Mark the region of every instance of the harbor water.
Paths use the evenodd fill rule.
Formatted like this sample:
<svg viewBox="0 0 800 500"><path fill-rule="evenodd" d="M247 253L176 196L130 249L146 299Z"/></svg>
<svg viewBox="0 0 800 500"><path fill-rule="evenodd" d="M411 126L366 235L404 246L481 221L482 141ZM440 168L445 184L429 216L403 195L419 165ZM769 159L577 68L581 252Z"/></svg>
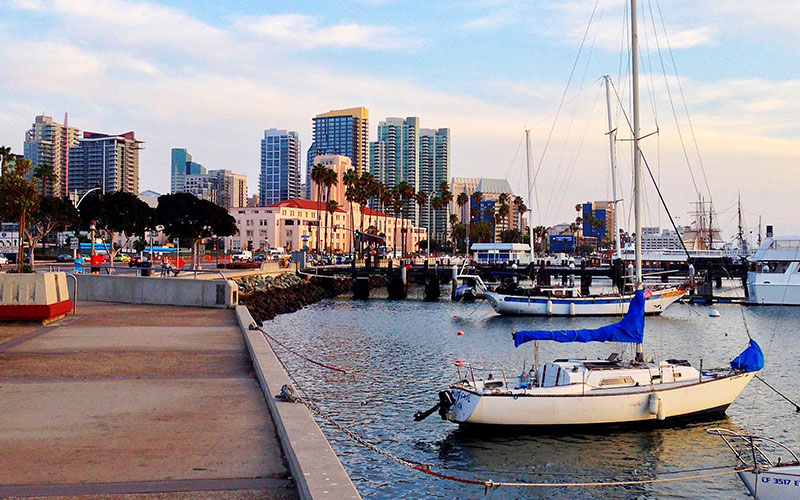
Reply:
<svg viewBox="0 0 800 500"><path fill-rule="evenodd" d="M719 427L771 437L800 451L800 414L794 413L794 407L754 379L722 418L661 428L615 429L551 433L460 428L439 418L436 412L422 422L413 422L414 412L430 408L437 400L437 391L458 378L455 363L458 359L489 370L495 377L514 379L533 362L533 345L514 348L510 333L515 329L543 328L548 329L595 327L612 322L606 318L530 318L497 316L487 303L423 302L420 289L412 289L406 301L389 301L379 293L366 302L343 297L325 301L263 323L267 332L313 360L356 373L347 376L307 362L278 346L273 346L297 383L329 417L393 456L428 465L436 472L467 479L537 483L573 483L660 479L668 481L611 487L507 487L485 492L483 487L441 479L420 472L366 448L319 417L317 421L364 499L424 498L463 499L568 498L641 499L684 498L749 498L735 473L719 475L721 466L734 466L733 456L718 437L706 434L706 428ZM747 328L765 352L766 365L761 377L792 399L800 399L797 387L800 308L714 304L722 317L710 319L708 306L675 304L659 317L647 317L645 329L645 356L686 359L697 367L702 358L704 368L723 367L747 346ZM621 346L613 344L562 344L541 342L540 362L561 358L605 358ZM692 475L703 478L680 479Z"/></svg>

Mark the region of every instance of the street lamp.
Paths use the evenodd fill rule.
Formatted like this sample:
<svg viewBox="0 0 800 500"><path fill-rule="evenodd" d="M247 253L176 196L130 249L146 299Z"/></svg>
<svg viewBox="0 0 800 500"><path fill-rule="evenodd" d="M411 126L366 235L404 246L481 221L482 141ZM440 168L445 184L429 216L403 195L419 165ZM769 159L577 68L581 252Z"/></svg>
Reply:
<svg viewBox="0 0 800 500"><path fill-rule="evenodd" d="M86 191L75 205L76 210L77 209L82 201L85 199L88 194L94 191L102 189L100 188L102 187L98 186L97 186Z"/></svg>

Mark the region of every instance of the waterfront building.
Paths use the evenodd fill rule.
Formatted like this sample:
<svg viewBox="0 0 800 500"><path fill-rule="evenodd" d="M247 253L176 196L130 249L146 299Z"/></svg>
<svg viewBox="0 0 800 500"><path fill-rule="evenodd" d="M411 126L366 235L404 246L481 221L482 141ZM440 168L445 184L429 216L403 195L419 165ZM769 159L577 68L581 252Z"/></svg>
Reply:
<svg viewBox="0 0 800 500"><path fill-rule="evenodd" d="M429 201L436 195L442 182L448 182L450 178L450 129L446 128L438 129L420 129L420 166L419 170L420 182L420 189L429 195ZM438 210L422 209L419 217L420 225L430 228L433 238L439 241L447 240L449 233L449 214L458 212L451 212L449 205Z"/></svg>
<svg viewBox="0 0 800 500"><path fill-rule="evenodd" d="M185 179L187 175L201 175L206 173L206 169L200 164L192 161L192 156L188 153L186 149L180 148L173 148L171 151L171 186L170 193L184 192Z"/></svg>
<svg viewBox="0 0 800 500"><path fill-rule="evenodd" d="M594 202L587 202L582 204L582 232L584 237L595 238L601 245L608 235L608 240L613 240L614 224L614 205L613 201L596 201Z"/></svg>
<svg viewBox="0 0 800 500"><path fill-rule="evenodd" d="M67 178L68 190L82 192L98 186L106 193L120 191L138 195L139 152L144 142L135 138L135 132L131 131L123 134L112 135L90 132L84 132L77 144L69 148L69 162Z"/></svg>
<svg viewBox="0 0 800 500"><path fill-rule="evenodd" d="M266 206L277 202L300 197L300 140L297 132L272 128L264 131L264 137L261 141L261 167L259 179L259 199L262 205Z"/></svg>
<svg viewBox="0 0 800 500"><path fill-rule="evenodd" d="M369 119L368 110L364 107L359 107L331 111L318 115L312 119L312 142L307 153L306 178L306 198L310 200L310 174L314 164L313 161L316 156L323 155L337 154L349 157L355 170L360 176L362 172L369 171Z"/></svg>
<svg viewBox="0 0 800 500"><path fill-rule="evenodd" d="M185 175L183 188L179 191L192 194L201 199L210 201L224 208L247 206L247 187L245 174L236 174L228 170L220 169L218 170L209 170L205 173Z"/></svg>
<svg viewBox="0 0 800 500"><path fill-rule="evenodd" d="M326 202L328 199L336 201L339 206L344 206L346 202L345 196L346 188L343 181L343 177L346 171L353 168L351 162L350 158L340 155L322 155L314 157L314 165L321 164L337 173L337 182L331 188L329 199L327 195L327 190L325 186L321 186L321 197L318 197L318 184L312 180L309 180L310 184L310 200Z"/></svg>
<svg viewBox="0 0 800 500"><path fill-rule="evenodd" d="M41 115L35 117L35 121L25 135L24 146L24 158L29 159L34 168L44 165L49 165L53 167L53 176L46 181L46 196L67 197L69 154L69 148L77 144L79 140L79 129L60 124L53 121L52 117Z"/></svg>
<svg viewBox="0 0 800 500"><path fill-rule="evenodd" d="M681 235L670 229L663 229L663 231L658 227L642 227L642 247L644 251L657 250L682 250Z"/></svg>
<svg viewBox="0 0 800 500"><path fill-rule="evenodd" d="M327 237L324 232L318 234L319 228L325 228L325 203L316 201L297 199L290 199L265 207L245 207L228 209L233 217L239 230L237 234L226 238L226 248L233 250L251 249L256 251L279 247L288 252L303 249L304 243L309 252L316 252L318 238L321 246L328 240L327 251L349 253L353 248L353 233L350 219L352 210L352 224L357 228L374 226L385 239L386 247L395 248L395 236L397 236L398 244L402 244L402 229L409 230L406 245L406 252L416 251L418 242L427 239L426 229L414 226L411 222L370 208L348 203L328 215Z"/></svg>

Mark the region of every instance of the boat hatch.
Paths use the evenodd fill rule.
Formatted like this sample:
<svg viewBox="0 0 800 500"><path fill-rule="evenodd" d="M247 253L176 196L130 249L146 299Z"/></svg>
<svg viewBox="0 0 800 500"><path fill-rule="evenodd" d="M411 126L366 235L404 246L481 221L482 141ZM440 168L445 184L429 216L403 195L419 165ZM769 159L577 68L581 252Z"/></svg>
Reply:
<svg viewBox="0 0 800 500"><path fill-rule="evenodd" d="M634 381L632 377L628 376L624 376L622 377L608 377L601 379L600 383L600 387L619 386L630 386L634 385Z"/></svg>

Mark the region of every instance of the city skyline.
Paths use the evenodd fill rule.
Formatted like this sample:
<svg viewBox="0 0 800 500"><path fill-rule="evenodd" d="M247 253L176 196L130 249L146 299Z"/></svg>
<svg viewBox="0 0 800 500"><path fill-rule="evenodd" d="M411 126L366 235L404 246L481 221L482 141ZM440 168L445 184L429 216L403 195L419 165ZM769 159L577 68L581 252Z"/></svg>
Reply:
<svg viewBox="0 0 800 500"><path fill-rule="evenodd" d="M70 125L85 130L134 130L147 144L140 157L140 188L168 192L170 148L184 146L207 164L226 166L258 179L259 143L263 130L274 127L298 131L302 144L311 144L310 119L321 111L363 105L375 116L418 116L426 123L448 126L452 132L452 176L507 177L515 191L524 195L524 147L520 148L524 126L532 127L533 163L537 169L538 221L549 225L574 218L574 199L609 199L603 101L597 104L596 79L605 74L618 75L623 5L618 1L600 1L583 53L594 52L591 65L581 58L556 127L550 129L595 2L586 1L550 2L529 6L500 2L464 2L457 5L403 6L395 2L339 2L322 6L302 1L287 7L245 1L235 13L223 5L78 0L74 2L21 0L0 5L5 30L0 37L5 64L0 91L0 141L22 155L24 135L34 115L70 116ZM781 234L800 231L791 183L774 181L791 177L800 157L800 105L794 97L800 89L796 56L800 40L792 28L800 16L800 6L757 6L732 0L703 4L678 0L662 7L672 52L663 52L668 70L673 55L681 80L661 75L658 53L648 52L642 81L659 102L658 118L643 116L643 130L663 132L644 143L673 214L684 219L690 204L708 183L727 238L735 221L730 208L741 190L748 228L756 227L759 214ZM683 107L679 87L693 122L681 121L684 145L675 134L671 108L663 87L668 80L679 115ZM652 211L648 224L666 227L667 218L657 211L653 189L646 195ZM267 52L272 64L257 69L246 63ZM699 170L690 130L694 129L704 168ZM694 165L693 180L685 165L683 145ZM620 209L621 224L626 226L630 206ZM659 24L660 11L641 13ZM370 138L377 137L377 120L372 120Z"/></svg>

